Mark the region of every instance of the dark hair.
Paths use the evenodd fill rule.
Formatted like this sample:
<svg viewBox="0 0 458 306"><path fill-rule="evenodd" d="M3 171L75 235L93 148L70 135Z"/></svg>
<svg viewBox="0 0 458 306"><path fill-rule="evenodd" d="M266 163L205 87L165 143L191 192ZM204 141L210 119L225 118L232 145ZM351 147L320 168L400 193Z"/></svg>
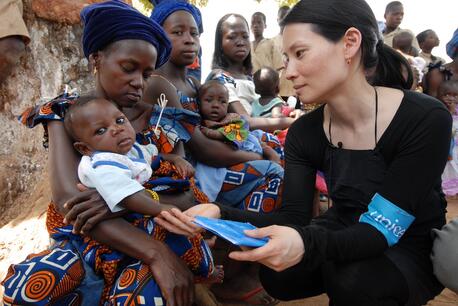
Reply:
<svg viewBox="0 0 458 306"><path fill-rule="evenodd" d="M245 23L249 29L248 21L241 15L232 13L224 16L219 20L216 27L215 36L215 45L214 49L212 65L212 69L221 69L225 70L229 67L229 63L223 51L222 46L222 28L223 24L228 18L232 16L242 19ZM250 51L248 55L243 62L243 66L244 66L246 74L250 75L252 71L251 53Z"/></svg>
<svg viewBox="0 0 458 306"><path fill-rule="evenodd" d="M428 35L432 32L434 31L432 29L428 29L426 30L425 30L419 33L416 37L417 40L419 44L423 43L426 39Z"/></svg>
<svg viewBox="0 0 458 306"><path fill-rule="evenodd" d="M201 97L207 89L215 85L222 86L227 94L228 97L229 95L228 89L223 84L217 80L209 80L207 81L199 87L197 91L198 101L200 104L200 99Z"/></svg>
<svg viewBox="0 0 458 306"><path fill-rule="evenodd" d="M354 27L360 31L362 36L361 49L361 61L365 69L369 71L376 67L375 71L370 80L371 85L410 89L412 85L413 79L412 72L409 64L405 58L392 48L384 44L378 29L378 25L374 15L368 4L363 0L302 0L295 5L282 22L282 26L293 23L308 23L312 24L312 31L335 43L339 41L350 27ZM407 81L402 74L402 66L408 70L408 76Z"/></svg>
<svg viewBox="0 0 458 306"><path fill-rule="evenodd" d="M255 12L254 14L253 12L252 18L255 16L260 16L263 20L265 25L266 23L266 17L264 13L260 12Z"/></svg>
<svg viewBox="0 0 458 306"><path fill-rule="evenodd" d="M446 68L442 63L443 62L439 62L435 63L430 63L427 68L428 68L428 72L424 74L422 81L423 93L433 96L433 90L430 78L431 78L432 73L436 70L441 74L443 80L442 82L450 80L450 79L452 75L451 71Z"/></svg>
<svg viewBox="0 0 458 306"><path fill-rule="evenodd" d="M80 97L76 99L72 105L70 105L65 114L64 122L64 126L66 131L71 138L71 139L75 141L79 140L75 132L75 127L73 126L75 117L77 111L82 109L88 105L103 98L96 97L91 95L86 95ZM112 100L106 100L112 103L116 108L120 109Z"/></svg>
<svg viewBox="0 0 458 306"><path fill-rule="evenodd" d="M404 52L410 54L413 46L412 43L413 43L414 35L408 31L402 30L400 32L393 37L393 48L395 49L399 49Z"/></svg>
<svg viewBox="0 0 458 306"><path fill-rule="evenodd" d="M255 87L256 92L262 96L275 95L279 84L279 74L273 69L269 67L263 67L255 72L253 75L253 80Z"/></svg>
<svg viewBox="0 0 458 306"><path fill-rule="evenodd" d="M386 14L393 11L396 8L400 6L402 7L404 5L399 1L393 1L389 3L388 3L385 10L385 14Z"/></svg>

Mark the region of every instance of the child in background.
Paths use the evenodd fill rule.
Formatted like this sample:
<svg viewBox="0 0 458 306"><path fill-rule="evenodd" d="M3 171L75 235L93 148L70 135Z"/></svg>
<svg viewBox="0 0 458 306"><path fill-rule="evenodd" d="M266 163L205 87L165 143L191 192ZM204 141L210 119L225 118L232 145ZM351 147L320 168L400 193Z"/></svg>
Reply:
<svg viewBox="0 0 458 306"><path fill-rule="evenodd" d="M271 68L265 67L256 71L253 76L253 81L255 85L255 92L261 96L252 103L252 117L257 117L274 118L283 116L282 109L283 108L287 107L285 102L278 96L279 92L279 76L277 72ZM292 112L292 109L288 110Z"/></svg>
<svg viewBox="0 0 458 306"><path fill-rule="evenodd" d="M442 175L442 187L445 194L449 196L454 196L458 194L458 153L456 145L458 141L457 133L458 125L458 116L456 112L456 105L458 102L458 80L449 80L440 84L438 91L438 99L444 103L452 114L453 121L452 132L452 136L448 161Z"/></svg>
<svg viewBox="0 0 458 306"><path fill-rule="evenodd" d="M431 64L427 67L427 71L424 75L422 81L423 93L431 96L438 99L438 90L441 84L446 81L451 79L453 73L449 69L440 62L435 64Z"/></svg>
<svg viewBox="0 0 458 306"><path fill-rule="evenodd" d="M233 113L228 113L228 106L229 94L227 88L222 84L215 80L209 80L200 87L198 92L200 105L200 111L202 118L202 125L201 129L204 135L210 138L227 142L232 148L259 153L266 159L280 163L280 158L276 151L260 141L260 135L255 131L250 132L248 124L239 114Z"/></svg>
<svg viewBox="0 0 458 306"><path fill-rule="evenodd" d="M422 58L426 61L426 68L430 64L435 64L441 62L445 65L445 60L440 57L432 55L432 49L438 46L440 42L438 36L433 30L429 29L418 34L416 37L420 47L421 51L418 56Z"/></svg>
<svg viewBox="0 0 458 306"><path fill-rule="evenodd" d="M260 130L250 131L248 123L242 116L236 113L228 113L229 95L228 89L221 83L216 80L210 80L203 84L198 91L199 107L202 120L201 132L209 138L222 141L228 145L228 150L241 150L253 152L260 154L266 160L256 160L256 162L267 162L266 159L282 165L283 152L280 146L277 147L282 151L278 152L273 148L266 144L266 133ZM225 168L218 168L209 166L198 161L195 166L195 176L197 180L199 188L207 195L210 202L216 201L232 205L225 196L220 194L221 189L228 170ZM274 138L269 140L274 143ZM243 201L240 205L245 205Z"/></svg>
<svg viewBox="0 0 458 306"><path fill-rule="evenodd" d="M403 55L407 59L411 66L413 74L414 80L412 90L415 90L423 77L423 71L425 70L426 64L425 60L418 56L418 50L412 45L415 38L411 32L402 29L399 33L394 36L393 41L393 48Z"/></svg>
<svg viewBox="0 0 458 306"><path fill-rule="evenodd" d="M157 239L165 242L185 261L196 276L206 278L210 281L221 281L222 272L220 267L215 269L212 258L211 252L201 236L189 238L167 232L159 226L155 225L151 217L158 215L161 211L170 209L175 206L160 204L158 193L146 189L142 186L152 175L151 160L158 152L154 145L142 146L135 142L135 132L129 121L113 102L99 98L85 97L79 99L69 108L64 121L65 129L74 140L74 147L83 155L78 170L78 175L82 183L88 187L95 188L105 201L112 212L127 210L133 213L124 215L124 218ZM178 156L169 156L170 160L180 163L184 175L192 175L192 166ZM75 244L79 243L79 236L75 234Z"/></svg>
<svg viewBox="0 0 458 306"><path fill-rule="evenodd" d="M438 89L438 99L442 101L447 107L453 116L457 116L456 109L456 105L458 102L458 80L448 80L442 83L441 83Z"/></svg>

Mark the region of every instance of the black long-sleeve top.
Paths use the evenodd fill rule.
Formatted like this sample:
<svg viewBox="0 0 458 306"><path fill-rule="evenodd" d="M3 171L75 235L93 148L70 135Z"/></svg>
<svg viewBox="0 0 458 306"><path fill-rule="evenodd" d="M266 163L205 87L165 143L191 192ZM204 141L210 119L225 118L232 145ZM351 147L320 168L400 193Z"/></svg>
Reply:
<svg viewBox="0 0 458 306"><path fill-rule="evenodd" d="M405 90L403 99L394 117L386 130L379 140L377 146L388 166L382 182L376 192L416 218L400 241L408 249L416 253L419 249L429 254L430 248L430 228L443 226L446 202L441 192L441 174L445 166L450 146L452 120L449 112L439 101L425 95ZM266 215L222 207L222 218L241 221L247 221L257 226L265 226L274 224L291 225L302 235L306 249L305 262L317 262L318 258L337 260L351 260L381 254L388 246L384 236L369 224L356 222L343 230L331 231L310 227L316 171L326 169L325 151L330 144L323 130L323 106L313 112L298 119L289 129L285 147L286 163L282 207L276 212Z"/></svg>

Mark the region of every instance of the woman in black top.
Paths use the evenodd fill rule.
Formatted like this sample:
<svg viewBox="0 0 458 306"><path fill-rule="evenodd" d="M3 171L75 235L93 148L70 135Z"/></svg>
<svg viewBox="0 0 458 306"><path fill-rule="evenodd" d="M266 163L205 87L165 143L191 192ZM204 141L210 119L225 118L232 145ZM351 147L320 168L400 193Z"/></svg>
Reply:
<svg viewBox="0 0 458 306"><path fill-rule="evenodd" d="M420 305L437 295L443 288L434 276L429 257L432 242L430 232L432 228L440 228L445 222L445 200L441 192L440 178L446 162L450 142L451 116L437 100L418 93L386 87L398 84L408 89L412 78L406 81L401 68L402 58L394 51L382 43L374 15L364 0L301 0L284 19L283 44L286 61L286 75L293 83L297 94L303 103L324 102L324 106L296 121L289 130L286 142L286 165L282 207L278 213L269 216L257 215L211 204L194 207L186 214L163 214L162 223L170 229L192 232L188 216L196 214L250 222L258 226L274 225L247 232L250 237L270 237L269 243L260 248L231 253L230 257L234 259L260 262L266 266L260 273L262 283L270 295L283 300L297 299L327 293L332 305ZM314 182L317 169L325 174L333 205L324 215L311 220ZM376 70L370 85L365 77Z"/></svg>

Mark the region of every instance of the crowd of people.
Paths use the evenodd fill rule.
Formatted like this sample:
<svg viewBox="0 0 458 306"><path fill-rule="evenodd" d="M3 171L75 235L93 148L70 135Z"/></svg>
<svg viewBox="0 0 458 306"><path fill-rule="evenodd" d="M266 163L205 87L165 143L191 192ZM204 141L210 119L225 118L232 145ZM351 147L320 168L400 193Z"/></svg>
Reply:
<svg viewBox="0 0 458 306"><path fill-rule="evenodd" d="M67 91L48 102L28 108L20 115L20 122L30 128L44 126L52 194L45 223L52 239L50 248L11 266L3 282L5 305L194 305L194 282L206 283L220 302L265 305L327 293L331 305L423 305L441 292L445 285L457 291L458 286L446 264L458 265L449 250L458 248L456 223L446 224L446 195L458 195L458 150L455 146L458 93L458 28L447 46L450 63L431 53L440 41L431 28L418 34L399 28L405 11L400 1L389 2L385 10L385 23L381 28L365 0L301 0L293 7L281 6L278 11L279 35L265 39L266 17L261 11L253 14L250 22L237 13L223 15L216 26L212 70L202 81L200 67L203 20L198 8L184 0L153 1L154 7L149 18L121 0L111 0L86 6L81 12L83 31L82 48L92 70L95 83L93 93ZM269 239L266 245L255 249L237 248L206 233L192 221L196 215L251 223L259 229L244 232L249 237ZM25 28L19 27L0 40L23 49L29 38ZM318 209L320 192L331 201L325 212ZM9 58L9 68L18 60ZM323 176L327 186L319 188Z"/></svg>

